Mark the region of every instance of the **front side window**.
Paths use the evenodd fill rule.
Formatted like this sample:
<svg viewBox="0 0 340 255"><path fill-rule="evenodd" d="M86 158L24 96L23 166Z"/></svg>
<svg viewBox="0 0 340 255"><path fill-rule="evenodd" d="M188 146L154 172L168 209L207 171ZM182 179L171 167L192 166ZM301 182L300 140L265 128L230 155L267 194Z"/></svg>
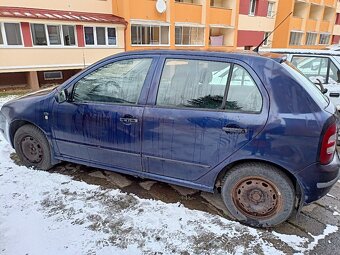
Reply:
<svg viewBox="0 0 340 255"><path fill-rule="evenodd" d="M160 106L169 107L213 109L237 111L246 111L257 112L261 110L262 104L262 100L261 95L249 74L241 67L237 65L231 65L230 63L209 61L197 60L168 59L165 64L159 86L156 105ZM229 75L232 75L231 79L228 79Z"/></svg>
<svg viewBox="0 0 340 255"><path fill-rule="evenodd" d="M255 16L256 8L256 4L257 0L250 0L249 13L249 15L254 16Z"/></svg>
<svg viewBox="0 0 340 255"><path fill-rule="evenodd" d="M138 99L152 61L152 59L147 58L145 59L135 59L123 60L115 62L99 68L81 79L76 83L73 95L73 100L79 102L89 101L94 102L98 102L122 104L137 104Z"/></svg>
<svg viewBox="0 0 340 255"><path fill-rule="evenodd" d="M169 26L151 25L144 25L134 24L132 25L131 26L131 44L134 45L168 45L169 43Z"/></svg>
<svg viewBox="0 0 340 255"><path fill-rule="evenodd" d="M292 59L292 64L296 67L308 78L315 83L319 80L323 83L337 83L339 79L338 80L338 75L339 71L333 62L326 57L301 56L294 56Z"/></svg>
<svg viewBox="0 0 340 255"><path fill-rule="evenodd" d="M4 27L7 44L8 45L22 45L22 41L20 25L19 23L4 23Z"/></svg>
<svg viewBox="0 0 340 255"><path fill-rule="evenodd" d="M63 41L65 46L75 46L76 44L75 34L75 30L74 26L70 25L64 25L62 26L63 36Z"/></svg>
<svg viewBox="0 0 340 255"><path fill-rule="evenodd" d="M175 29L175 45L204 45L204 27L200 27L182 26L176 26Z"/></svg>

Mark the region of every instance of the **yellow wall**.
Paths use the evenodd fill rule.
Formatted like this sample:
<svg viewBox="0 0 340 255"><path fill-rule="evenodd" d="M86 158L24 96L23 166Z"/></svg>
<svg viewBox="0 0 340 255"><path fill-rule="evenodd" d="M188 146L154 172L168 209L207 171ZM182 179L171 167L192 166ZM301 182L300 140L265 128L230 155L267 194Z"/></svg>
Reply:
<svg viewBox="0 0 340 255"><path fill-rule="evenodd" d="M82 12L105 13L112 13L112 0L1 0L0 3L1 6L19 7L34 8L47 9L56 10L75 11Z"/></svg>

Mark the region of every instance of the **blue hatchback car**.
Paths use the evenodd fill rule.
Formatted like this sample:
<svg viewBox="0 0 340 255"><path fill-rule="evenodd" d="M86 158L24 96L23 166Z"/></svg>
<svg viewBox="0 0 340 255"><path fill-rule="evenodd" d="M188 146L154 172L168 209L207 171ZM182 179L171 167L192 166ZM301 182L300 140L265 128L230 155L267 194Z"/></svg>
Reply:
<svg viewBox="0 0 340 255"><path fill-rule="evenodd" d="M236 219L251 226L266 227L277 225L288 219L295 210L324 196L339 178L339 159L336 150L336 109L318 89L279 55L262 56L254 53L228 53L184 51L143 51L123 53L109 57L89 67L60 86L52 90L44 90L10 101L2 107L0 117L0 129L11 144L24 164L46 170L59 162L68 161L211 192L220 192L227 209Z"/></svg>

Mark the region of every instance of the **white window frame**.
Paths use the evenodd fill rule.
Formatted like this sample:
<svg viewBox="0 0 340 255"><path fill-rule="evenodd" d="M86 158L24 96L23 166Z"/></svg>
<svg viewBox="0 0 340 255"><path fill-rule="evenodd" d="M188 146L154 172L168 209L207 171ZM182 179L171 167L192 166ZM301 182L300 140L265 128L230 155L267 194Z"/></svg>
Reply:
<svg viewBox="0 0 340 255"><path fill-rule="evenodd" d="M30 26L30 31L32 39L32 45L33 47L42 48L46 47L51 48L74 48L78 47L77 34L76 26L74 25L66 24L62 24L44 23L38 23L34 22L29 24ZM47 41L47 45L34 45L33 41L32 26L33 24L37 24L44 25L44 30ZM63 32L62 27L63 25L68 26L72 26L74 27L75 35L75 45L65 45L64 42ZM50 39L49 39L47 26L58 26L59 28L60 33L59 33L61 44L58 45L54 44L51 45L50 43Z"/></svg>
<svg viewBox="0 0 340 255"><path fill-rule="evenodd" d="M144 46L148 47L157 46L162 46L169 47L170 45L170 24L166 23L158 23L140 22L131 22L130 27L130 32L131 30L130 37L131 46ZM160 38L159 39L160 43L158 44L133 44L132 41L132 26L136 26L155 27L159 27L160 30L162 26L163 27L168 27L168 39L169 43L167 44L163 44L161 43L162 39L161 33L159 33ZM150 31L151 33L151 30Z"/></svg>
<svg viewBox="0 0 340 255"><path fill-rule="evenodd" d="M302 39L304 33L302 31L298 31L292 30L291 32L290 30L289 37L289 45L292 46L301 45ZM292 44L290 43L291 41L291 37L292 33L296 33L301 34L301 37L299 42L297 43Z"/></svg>
<svg viewBox="0 0 340 255"><path fill-rule="evenodd" d="M316 45L317 41L317 34L319 33L315 32L306 32L306 38L305 45L311 46ZM311 34L315 35L314 43L313 44L309 44L311 43L307 40L309 39L308 36L308 35Z"/></svg>
<svg viewBox="0 0 340 255"><path fill-rule="evenodd" d="M118 46L117 27L112 26L88 26L84 25L83 27L84 43L85 47L118 47ZM97 42L97 34L96 27L105 28L105 40L106 44L104 45L98 45ZM85 27L89 27L93 29L94 43L95 44L86 44L85 31ZM108 44L108 28L114 28L115 30L116 44L111 44L113 45Z"/></svg>
<svg viewBox="0 0 340 255"><path fill-rule="evenodd" d="M269 46L271 42L270 40L269 40L271 35L268 36L268 35L269 34L272 32L264 32L264 36L263 41L266 37L267 35L268 37L267 40L266 39L263 43L263 46Z"/></svg>
<svg viewBox="0 0 340 255"><path fill-rule="evenodd" d="M62 71L45 71L44 73L43 71L44 80L61 80L63 79L63 75ZM60 78L46 78L46 74L45 76L46 73L58 73L60 74Z"/></svg>
<svg viewBox="0 0 340 255"><path fill-rule="evenodd" d="M249 10L248 15L251 16L255 16L256 14L257 0L250 0ZM254 12L252 12L252 9L254 9Z"/></svg>
<svg viewBox="0 0 340 255"><path fill-rule="evenodd" d="M3 44L0 44L0 47L13 48L20 48L24 47L24 41L21 27L21 23L19 22L0 22L1 32L2 38L3 40ZM19 25L21 40L21 45L8 45L7 41L7 37L5 31L5 23L13 24L17 24Z"/></svg>
<svg viewBox="0 0 340 255"><path fill-rule="evenodd" d="M274 18L275 14L275 4L277 3L273 2L270 2L269 0L268 4L267 17L270 18ZM270 7L271 5L271 9Z"/></svg>
<svg viewBox="0 0 340 255"><path fill-rule="evenodd" d="M318 44L321 45L326 45L330 44L331 36L331 34L329 33L320 33L319 38L319 40ZM326 43L321 43L321 36L328 36L328 42Z"/></svg>
<svg viewBox="0 0 340 255"><path fill-rule="evenodd" d="M205 26L200 24L195 24L187 23L189 24L183 23L175 23L175 29L176 31L176 27L182 27L182 31L183 31L183 27L198 28L203 28L203 43L201 44L176 44L175 42L175 46L186 47L200 47L205 46ZM183 33L182 35L182 42L183 40Z"/></svg>

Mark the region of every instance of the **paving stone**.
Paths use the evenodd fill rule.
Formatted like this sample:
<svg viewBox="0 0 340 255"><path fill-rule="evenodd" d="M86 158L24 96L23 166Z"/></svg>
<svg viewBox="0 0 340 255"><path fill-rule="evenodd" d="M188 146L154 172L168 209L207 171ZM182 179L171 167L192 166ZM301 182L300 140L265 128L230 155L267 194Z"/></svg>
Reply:
<svg viewBox="0 0 340 255"><path fill-rule="evenodd" d="M132 184L132 181L131 181L122 175L117 173L106 171L105 170L106 178L107 180L120 188L124 188Z"/></svg>
<svg viewBox="0 0 340 255"><path fill-rule="evenodd" d="M96 171L96 172L89 173L89 176L97 178L106 179L107 179L105 175L100 171Z"/></svg>
<svg viewBox="0 0 340 255"><path fill-rule="evenodd" d="M312 218L307 214L303 212L296 217L292 217L289 221L290 223L299 228L303 231L311 234L314 236L321 235L323 232L326 226L326 224L319 222L317 219L313 218Z"/></svg>
<svg viewBox="0 0 340 255"><path fill-rule="evenodd" d="M175 185L169 185L174 189L180 194L183 196L193 195L194 194L198 192L198 190L196 190L188 188Z"/></svg>
<svg viewBox="0 0 340 255"><path fill-rule="evenodd" d="M142 181L144 182L140 182L139 185L144 189L148 191L150 191L152 187L156 182L154 181Z"/></svg>

